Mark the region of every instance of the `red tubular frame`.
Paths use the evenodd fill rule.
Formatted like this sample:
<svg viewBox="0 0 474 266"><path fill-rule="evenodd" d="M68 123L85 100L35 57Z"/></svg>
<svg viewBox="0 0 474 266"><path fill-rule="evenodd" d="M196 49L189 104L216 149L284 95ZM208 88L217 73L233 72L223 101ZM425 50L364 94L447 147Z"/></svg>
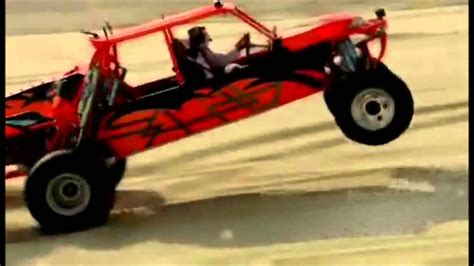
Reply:
<svg viewBox="0 0 474 266"><path fill-rule="evenodd" d="M184 81L184 78L179 68L179 67L174 50L172 43L172 41L174 37L172 31L169 29L165 29L164 32L165 41L167 45L168 51L169 51L171 60L172 60L173 66L175 70L178 82L181 83Z"/></svg>
<svg viewBox="0 0 474 266"><path fill-rule="evenodd" d="M267 38L272 39L276 38L276 36L274 36L274 33L262 24L257 21L248 15L237 8L235 8L231 13L237 17L245 23L249 25L256 30L267 37Z"/></svg>
<svg viewBox="0 0 474 266"><path fill-rule="evenodd" d="M180 14L169 16L165 18L152 21L148 23L124 29L107 38L91 38L90 42L97 50L92 59L91 64L99 60L103 61L101 65L107 61L117 61L116 58L108 58L109 55L105 55L105 52L112 47L122 42L143 37L147 35L162 31L165 35L165 39L173 65L176 70L177 77L180 82L184 80L180 72L175 53L172 47L172 41L173 35L171 29L176 26L182 25L201 20L212 16L226 14L230 13L268 38L272 40L276 37L272 31L230 3L225 3L222 7L208 6L194 9ZM118 56L117 52L114 57Z"/></svg>

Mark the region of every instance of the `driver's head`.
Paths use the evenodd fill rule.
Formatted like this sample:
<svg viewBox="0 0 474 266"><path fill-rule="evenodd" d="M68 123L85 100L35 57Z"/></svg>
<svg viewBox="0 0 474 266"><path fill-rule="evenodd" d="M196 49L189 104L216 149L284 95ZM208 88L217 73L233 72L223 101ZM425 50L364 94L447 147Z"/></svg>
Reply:
<svg viewBox="0 0 474 266"><path fill-rule="evenodd" d="M197 26L188 30L189 42L190 47L195 48L201 49L202 48L207 48L212 39L206 30L206 28L202 26Z"/></svg>

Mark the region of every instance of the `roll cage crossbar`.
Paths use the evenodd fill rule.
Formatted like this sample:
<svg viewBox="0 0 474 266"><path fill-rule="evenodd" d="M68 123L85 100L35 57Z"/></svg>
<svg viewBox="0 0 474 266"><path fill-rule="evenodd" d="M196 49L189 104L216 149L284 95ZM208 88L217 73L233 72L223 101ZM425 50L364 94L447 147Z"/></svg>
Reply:
<svg viewBox="0 0 474 266"><path fill-rule="evenodd" d="M179 81L183 81L172 45L173 34L171 29L174 27L202 20L212 16L229 14L234 16L254 29L272 41L277 37L275 32L269 29L239 9L234 5L230 3L221 4L219 1L219 4L205 6L185 12L155 20L144 24L123 29L118 31L111 36L106 36L98 38L90 38L89 40L96 50L91 62L91 66L99 65L102 71L107 71L111 63L118 66L118 55L116 49L116 45L122 42L140 38L158 32L163 32L170 56Z"/></svg>

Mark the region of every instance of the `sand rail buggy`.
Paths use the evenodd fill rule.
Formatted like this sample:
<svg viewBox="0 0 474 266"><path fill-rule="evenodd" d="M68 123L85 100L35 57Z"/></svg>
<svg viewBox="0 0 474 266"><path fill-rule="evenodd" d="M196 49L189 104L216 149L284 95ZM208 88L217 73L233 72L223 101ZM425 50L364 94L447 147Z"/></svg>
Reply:
<svg viewBox="0 0 474 266"><path fill-rule="evenodd" d="M410 125L414 110L412 97L407 85L381 62L387 42L385 10L376 10L376 18L367 20L354 15L338 14L324 16L310 29L296 34L281 36L261 24L232 4L217 2L213 4L112 33L110 26L104 27L104 37L92 32L89 40L95 51L88 66L75 68L59 78L34 87L6 98L6 150L8 163L23 165L28 171L24 191L24 199L31 214L45 231L67 231L78 230L106 223L114 203L116 187L124 174L128 156L201 132L284 105L307 96L323 91L325 101L341 131L351 140L368 145L382 145L397 139ZM197 85L189 81L180 68L173 45L173 27L224 14L233 15L256 30L268 40L268 44L254 54L249 47L237 62L246 67L224 77ZM127 72L118 59L120 43L163 32L176 75L139 86L129 86L124 79ZM380 53L372 56L368 42L381 41ZM356 42L354 35L364 36Z"/></svg>

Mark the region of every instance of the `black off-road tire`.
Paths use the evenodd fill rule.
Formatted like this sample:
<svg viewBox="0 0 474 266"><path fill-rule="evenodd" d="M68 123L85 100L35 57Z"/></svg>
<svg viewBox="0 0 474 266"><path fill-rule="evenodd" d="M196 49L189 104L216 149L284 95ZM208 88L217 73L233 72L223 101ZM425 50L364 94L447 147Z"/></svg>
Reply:
<svg viewBox="0 0 474 266"><path fill-rule="evenodd" d="M114 159L114 161L110 163L106 162L105 167L104 178L108 179L112 182L115 187L117 187L123 178L126 170L127 164L127 159L125 158L123 159ZM91 141L84 142L79 148L81 154L95 154L100 156L103 158L110 158L114 154L107 145L103 143L98 143Z"/></svg>
<svg viewBox="0 0 474 266"><path fill-rule="evenodd" d="M336 81L332 86L325 97L328 108L334 116L336 122L340 129L347 138L359 143L373 146L386 144L396 139L404 133L410 127L414 112L414 103L411 92L405 82L387 68L385 64L379 63L376 69L360 71L354 73L348 74L344 80ZM392 117L386 125L380 128L373 128L363 127L360 122L357 122L353 115L356 109L352 103L370 90L379 92L386 95L389 102L393 103L391 114L386 116ZM383 109L385 105L380 104L379 107ZM363 108L367 109L368 104Z"/></svg>
<svg viewBox="0 0 474 266"><path fill-rule="evenodd" d="M337 103L335 103L337 95L335 93L336 89L330 88L328 88L324 90L323 93L324 100L328 109L332 116L335 116L335 109L337 105ZM337 91L339 91L338 89Z"/></svg>
<svg viewBox="0 0 474 266"><path fill-rule="evenodd" d="M110 165L107 166L107 177L112 180L111 181L114 185L116 188L124 177L127 166L127 161L126 159L122 159L116 161Z"/></svg>
<svg viewBox="0 0 474 266"><path fill-rule="evenodd" d="M104 176L106 172L105 162L100 158L89 155L85 156L71 150L63 150L50 153L39 160L31 170L25 184L24 195L24 199L27 207L33 217L40 225L42 231L46 233L61 233L82 230L106 224L114 203L115 193L115 187L112 182ZM58 207L60 201L59 190L55 190L53 185L61 181L64 182L72 182L69 180L75 180L83 186L82 190L85 194L82 206L73 212L67 213L67 208ZM89 197L85 192L89 191ZM55 194L50 191L57 191ZM80 203L75 206L81 206Z"/></svg>

